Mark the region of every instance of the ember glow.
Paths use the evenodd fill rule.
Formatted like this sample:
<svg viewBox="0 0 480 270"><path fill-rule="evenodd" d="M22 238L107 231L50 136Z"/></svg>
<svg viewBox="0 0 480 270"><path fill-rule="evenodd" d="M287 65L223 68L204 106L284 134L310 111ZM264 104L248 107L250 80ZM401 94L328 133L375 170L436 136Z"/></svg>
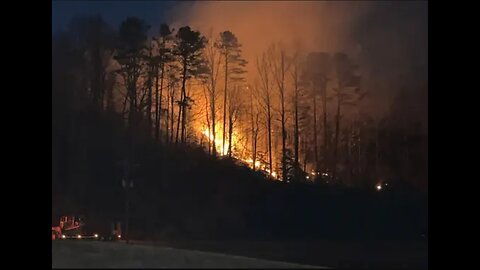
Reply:
<svg viewBox="0 0 480 270"><path fill-rule="evenodd" d="M255 163L255 168L259 168L261 164L260 161L256 160ZM247 159L246 162L251 165L253 164L253 160L250 158L251 159Z"/></svg>
<svg viewBox="0 0 480 270"><path fill-rule="evenodd" d="M237 151L233 151L233 149L242 148L242 147L238 139L238 136L236 132L233 132L232 141L232 157L233 157L246 163L251 168L257 170L261 170L265 172L270 175L274 179L281 180L275 171L271 173L268 168L268 164L262 162L258 160L255 161L255 164L253 164L253 159L250 157L246 157L246 155L242 155ZM225 147L222 147L222 134L216 134L216 136L211 132L209 128L204 127L201 132L204 137L208 139L211 144L215 137L215 144L216 150L218 155L223 156L228 156L228 150L229 144L227 139L225 142Z"/></svg>
<svg viewBox="0 0 480 270"><path fill-rule="evenodd" d="M211 132L209 128L204 128L202 132L203 135L212 143L215 137L215 144L217 153L221 156L227 155L228 149L228 145L229 147L228 141L226 142L225 147L222 147L222 137L220 136L214 136L213 132Z"/></svg>

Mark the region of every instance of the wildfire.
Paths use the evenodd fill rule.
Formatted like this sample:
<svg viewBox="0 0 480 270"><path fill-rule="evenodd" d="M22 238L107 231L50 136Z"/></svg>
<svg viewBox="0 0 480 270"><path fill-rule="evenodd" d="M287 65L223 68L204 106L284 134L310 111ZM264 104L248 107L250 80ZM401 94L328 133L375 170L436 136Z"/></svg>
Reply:
<svg viewBox="0 0 480 270"><path fill-rule="evenodd" d="M220 156L224 156L228 154L228 150L229 146L228 140L225 141L225 145L226 146L222 147L222 136L214 136L213 131L212 133L208 127L204 127L201 132L203 136L205 136L210 142L215 141L215 147L217 152ZM270 175L277 180L277 172L270 172L268 168L268 164L265 164L257 159L254 164L252 158L245 158L240 156L236 153L232 151L232 156L248 164L250 168L264 171ZM232 145L237 145L238 141L236 133L234 131L232 138Z"/></svg>
<svg viewBox="0 0 480 270"><path fill-rule="evenodd" d="M256 160L255 163L255 168L259 168L261 165L260 161ZM253 160L250 158L246 160L245 161L249 164L250 164L251 167L253 163Z"/></svg>
<svg viewBox="0 0 480 270"><path fill-rule="evenodd" d="M225 143L225 145L226 146L222 147L222 138L218 136L215 139L215 145L216 151L219 155L223 156L227 154L228 152L228 145L229 147L228 139ZM210 142L212 142L213 141L215 136L214 136L213 132L211 132L209 128L204 128L202 132L203 135L207 137Z"/></svg>

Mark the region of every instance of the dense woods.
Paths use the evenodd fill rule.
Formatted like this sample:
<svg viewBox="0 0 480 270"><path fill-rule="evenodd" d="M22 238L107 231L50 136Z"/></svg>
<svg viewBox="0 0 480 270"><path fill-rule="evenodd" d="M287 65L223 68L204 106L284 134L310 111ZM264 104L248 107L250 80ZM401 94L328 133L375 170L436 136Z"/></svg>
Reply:
<svg viewBox="0 0 480 270"><path fill-rule="evenodd" d="M424 123L405 112L416 89L406 89L394 97L383 115L374 115L363 109L371 96L362 79L362 68L354 57L343 52L304 51L281 43L265 44L265 51L248 62L242 53L242 41L232 31L202 33L188 26L176 29L163 22L156 33L150 32L148 23L139 18L127 17L116 30L99 17L81 17L73 20L67 31L53 35L52 43L52 178L54 216L69 212L78 212L107 220L122 219L124 193L121 180L127 178L134 182L132 197L132 229L138 238L154 234L160 237L316 237L346 237L417 237L426 229L427 139Z"/></svg>

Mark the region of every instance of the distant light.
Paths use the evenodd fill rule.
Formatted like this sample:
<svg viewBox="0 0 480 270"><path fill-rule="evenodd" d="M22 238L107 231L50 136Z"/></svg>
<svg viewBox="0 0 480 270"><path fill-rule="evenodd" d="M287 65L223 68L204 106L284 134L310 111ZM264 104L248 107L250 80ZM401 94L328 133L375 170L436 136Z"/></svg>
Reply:
<svg viewBox="0 0 480 270"><path fill-rule="evenodd" d="M376 187L376 188L379 192L382 188L381 184L378 184Z"/></svg>
<svg viewBox="0 0 480 270"><path fill-rule="evenodd" d="M307 174L306 179L310 179L310 178Z"/></svg>
<svg viewBox="0 0 480 270"><path fill-rule="evenodd" d="M64 235L61 236L63 240L64 239L67 237Z"/></svg>
<svg viewBox="0 0 480 270"><path fill-rule="evenodd" d="M119 238L121 238L121 235L116 236Z"/></svg>
<svg viewBox="0 0 480 270"><path fill-rule="evenodd" d="M83 237L81 235L77 235L77 238L80 239Z"/></svg>
<svg viewBox="0 0 480 270"><path fill-rule="evenodd" d="M272 176L275 177L277 176L276 172L272 172Z"/></svg>
<svg viewBox="0 0 480 270"><path fill-rule="evenodd" d="M97 238L98 238L98 234L94 234L94 237Z"/></svg>

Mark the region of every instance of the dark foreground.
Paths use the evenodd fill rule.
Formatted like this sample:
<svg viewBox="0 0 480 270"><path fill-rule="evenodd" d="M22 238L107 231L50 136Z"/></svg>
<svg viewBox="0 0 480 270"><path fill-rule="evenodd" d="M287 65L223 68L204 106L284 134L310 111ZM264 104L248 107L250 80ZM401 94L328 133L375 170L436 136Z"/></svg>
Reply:
<svg viewBox="0 0 480 270"><path fill-rule="evenodd" d="M309 265L327 266L337 268L372 268L389 269L393 268L410 269L428 269L428 247L426 239L425 241L408 241L403 242L395 241L358 242L348 241L254 241L228 241L221 242L217 241L180 241L158 242L156 245L193 250L197 250L238 255L242 256Z"/></svg>
<svg viewBox="0 0 480 270"><path fill-rule="evenodd" d="M69 240L62 241L52 241L52 268L313 268L309 266L256 259L250 258L196 251L175 249L164 247L133 244L81 241Z"/></svg>
<svg viewBox="0 0 480 270"><path fill-rule="evenodd" d="M75 240L71 241L52 241L52 267L88 267L103 268L108 267L131 268L175 268L179 267L220 268L296 268L314 266L340 268L380 268L427 269L428 265L427 248L427 242L381 243L329 242L325 241L307 242L246 242L232 242L178 241L150 243L142 242L127 245L122 243L87 242Z"/></svg>

